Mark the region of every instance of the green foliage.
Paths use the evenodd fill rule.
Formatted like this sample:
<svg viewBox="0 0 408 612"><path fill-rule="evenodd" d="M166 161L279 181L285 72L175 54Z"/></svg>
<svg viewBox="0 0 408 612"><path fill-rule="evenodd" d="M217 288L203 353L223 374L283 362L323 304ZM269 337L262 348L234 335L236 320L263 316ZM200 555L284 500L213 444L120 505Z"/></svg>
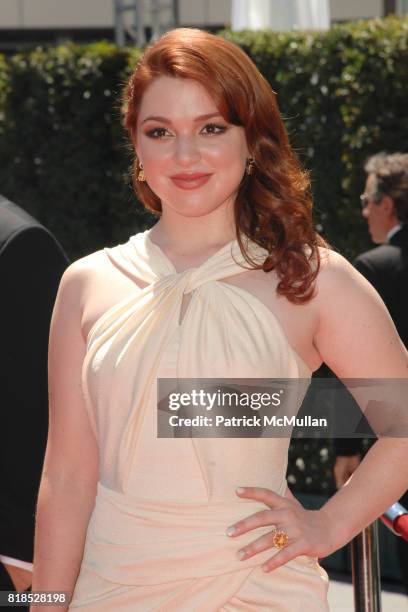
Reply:
<svg viewBox="0 0 408 612"><path fill-rule="evenodd" d="M311 171L316 223L330 243L349 258L371 246L365 224L360 217L359 196L363 189L365 178L363 166L368 156L380 151L407 151L408 137L408 117L406 111L408 96L408 83L406 69L408 62L408 19L390 18L356 22L334 27L326 33L306 32L278 34L269 31L233 33L225 30L222 35L241 46L252 59L277 93L280 107L292 144L303 163Z"/></svg>
<svg viewBox="0 0 408 612"><path fill-rule="evenodd" d="M138 50L120 50L106 42L83 46L71 44L45 50L41 48L18 54L0 63L0 171L1 193L16 202L41 221L56 235L73 259L98 249L105 245L125 240L135 227L148 225L149 221L142 207L133 200L128 171L132 160L127 139L120 120L120 97L122 88L140 54Z"/></svg>

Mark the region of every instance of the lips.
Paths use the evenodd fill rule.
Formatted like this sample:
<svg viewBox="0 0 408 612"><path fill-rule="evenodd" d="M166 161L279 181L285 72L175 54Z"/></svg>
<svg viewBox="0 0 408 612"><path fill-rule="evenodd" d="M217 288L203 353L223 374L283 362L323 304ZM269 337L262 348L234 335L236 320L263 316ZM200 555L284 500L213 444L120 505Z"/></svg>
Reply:
<svg viewBox="0 0 408 612"><path fill-rule="evenodd" d="M170 177L176 186L182 189L194 189L199 187L203 185L208 181L212 174L198 173L179 173L181 174L174 175Z"/></svg>

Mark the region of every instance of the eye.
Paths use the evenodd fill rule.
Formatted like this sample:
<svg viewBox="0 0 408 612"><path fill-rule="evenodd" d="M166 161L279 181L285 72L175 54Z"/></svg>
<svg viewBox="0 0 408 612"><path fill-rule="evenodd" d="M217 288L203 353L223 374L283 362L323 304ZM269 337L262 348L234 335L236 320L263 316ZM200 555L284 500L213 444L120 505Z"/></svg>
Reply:
<svg viewBox="0 0 408 612"><path fill-rule="evenodd" d="M226 125L221 125L213 123L208 123L203 127L202 132L206 135L212 135L224 133L227 129ZM157 127L149 130L144 133L149 137L153 139L161 139L165 137L169 134L168 130L163 127Z"/></svg>
<svg viewBox="0 0 408 612"><path fill-rule="evenodd" d="M152 138L157 139L161 138L165 136L166 128L161 127L157 127L147 131L145 133L148 137Z"/></svg>
<svg viewBox="0 0 408 612"><path fill-rule="evenodd" d="M207 135L208 134L218 134L223 133L227 130L226 126L213 123L209 123L204 126L203 130L206 130Z"/></svg>

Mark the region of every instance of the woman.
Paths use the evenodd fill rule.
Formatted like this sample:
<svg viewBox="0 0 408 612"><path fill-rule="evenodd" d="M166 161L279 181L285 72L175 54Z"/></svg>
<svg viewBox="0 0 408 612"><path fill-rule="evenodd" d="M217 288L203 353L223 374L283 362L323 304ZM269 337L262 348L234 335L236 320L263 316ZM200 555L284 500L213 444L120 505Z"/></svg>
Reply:
<svg viewBox="0 0 408 612"><path fill-rule="evenodd" d="M38 504L33 590L75 591L69 609L104 611L164 610L205 612L245 610L327 611L328 578L316 560L337 550L386 509L407 487L408 469L392 472L392 465L403 462L408 446L406 439L381 439L373 446L349 483L318 511L306 511L290 493L285 480L289 439L207 438L157 438L156 378L309 378L324 360L340 378L406 377L408 357L378 293L341 256L329 250L312 226L309 184L289 146L273 91L246 55L232 43L199 30L179 29L169 32L147 50L131 78L125 93L124 118L135 152L135 188L142 202L160 217L153 229L131 236L127 243L93 253L71 265L61 283L53 315L50 340L50 430Z"/></svg>

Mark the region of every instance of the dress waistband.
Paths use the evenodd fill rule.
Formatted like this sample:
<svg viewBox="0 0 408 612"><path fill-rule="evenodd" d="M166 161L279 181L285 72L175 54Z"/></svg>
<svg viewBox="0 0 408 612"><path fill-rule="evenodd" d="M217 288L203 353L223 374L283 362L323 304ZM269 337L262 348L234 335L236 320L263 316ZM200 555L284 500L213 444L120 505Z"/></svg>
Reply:
<svg viewBox="0 0 408 612"><path fill-rule="evenodd" d="M236 558L236 551L272 530L271 525L252 530L236 538L230 538L225 532L228 526L266 508L265 504L253 500L221 501L202 503L185 503L145 500L107 488L99 482L94 509L89 522L84 554L83 563L100 575L114 582L130 585L149 585L197 577L214 576L260 565L276 553L277 549L270 548L245 561Z"/></svg>

